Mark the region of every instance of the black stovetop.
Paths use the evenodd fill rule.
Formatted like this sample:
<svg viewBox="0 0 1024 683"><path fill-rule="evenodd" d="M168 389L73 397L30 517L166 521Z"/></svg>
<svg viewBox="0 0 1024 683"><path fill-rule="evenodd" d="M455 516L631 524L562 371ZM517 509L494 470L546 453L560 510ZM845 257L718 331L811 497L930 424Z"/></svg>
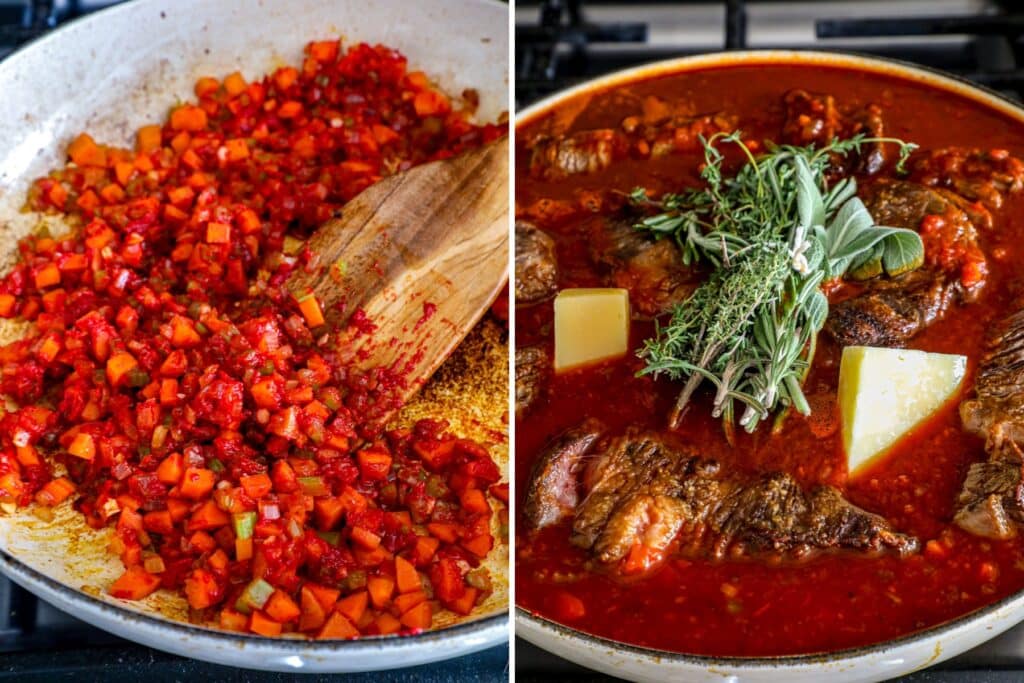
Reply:
<svg viewBox="0 0 1024 683"><path fill-rule="evenodd" d="M752 48L839 50L896 58L952 72L1021 100L1024 90L1024 2L985 0L834 0L825 2L730 0L692 2L653 0L631 3L602 0L520 0L516 6L516 105L520 109L547 95L608 72L653 61L721 50ZM901 680L917 683L1024 681L1024 628L1023 624L959 657ZM517 638L516 645L516 681L608 681L608 676L579 667Z"/></svg>
<svg viewBox="0 0 1024 683"><path fill-rule="evenodd" d="M299 678L303 681L338 680L337 676L300 676L252 671L214 665L169 654L130 642L91 626L57 609L0 576L0 680L21 683L50 683L58 681L115 681L119 683L142 680L152 683L191 681L206 681L255 683L289 681ZM0 60L24 43L75 17L114 4L118 0L0 0ZM346 676L345 680L404 683L410 681L449 683L465 681L496 682L508 680L509 647L505 644L470 655L434 664L388 671Z"/></svg>

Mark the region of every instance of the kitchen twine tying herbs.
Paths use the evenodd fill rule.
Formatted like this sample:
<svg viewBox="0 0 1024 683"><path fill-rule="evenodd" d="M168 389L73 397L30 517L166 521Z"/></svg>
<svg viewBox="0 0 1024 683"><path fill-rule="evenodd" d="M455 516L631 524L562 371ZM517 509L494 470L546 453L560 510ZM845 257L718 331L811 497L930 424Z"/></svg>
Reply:
<svg viewBox="0 0 1024 683"><path fill-rule="evenodd" d="M791 406L806 416L811 411L801 387L814 356L817 336L828 315L828 301L820 285L838 278L868 279L883 274L894 277L918 268L925 258L921 237L912 230L876 225L856 192L856 181L850 176L830 185L827 175L833 156L845 156L869 143L891 143L899 146L898 172L905 172L904 164L916 145L897 139L859 136L834 141L821 148L767 144L768 153L755 157L737 132L701 138L704 149L703 187L651 200L642 187L630 194L633 204L660 210L635 226L660 238L669 236L680 245L684 264L706 263L713 269L705 282L686 300L675 306L670 321L659 324L638 355L647 362L640 375L664 375L674 380L686 380L670 417L670 426L677 427L695 391L705 379L716 387L711 414L722 419L727 437L732 443L737 401L745 407L738 423L749 433L779 407ZM736 144L748 160L732 178L723 178L721 144Z"/></svg>

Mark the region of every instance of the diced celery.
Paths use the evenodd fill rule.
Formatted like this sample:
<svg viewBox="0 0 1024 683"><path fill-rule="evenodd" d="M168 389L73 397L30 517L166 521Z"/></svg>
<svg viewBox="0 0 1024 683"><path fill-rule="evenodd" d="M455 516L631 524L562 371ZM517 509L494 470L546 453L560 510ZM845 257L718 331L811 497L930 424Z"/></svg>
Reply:
<svg viewBox="0 0 1024 683"><path fill-rule="evenodd" d="M240 539L247 539L252 538L257 517L254 511L233 514L233 523L236 537Z"/></svg>
<svg viewBox="0 0 1024 683"><path fill-rule="evenodd" d="M248 584L239 597L235 605L235 609L246 614L250 614L252 609L262 609L274 591L273 586L261 578L255 580Z"/></svg>

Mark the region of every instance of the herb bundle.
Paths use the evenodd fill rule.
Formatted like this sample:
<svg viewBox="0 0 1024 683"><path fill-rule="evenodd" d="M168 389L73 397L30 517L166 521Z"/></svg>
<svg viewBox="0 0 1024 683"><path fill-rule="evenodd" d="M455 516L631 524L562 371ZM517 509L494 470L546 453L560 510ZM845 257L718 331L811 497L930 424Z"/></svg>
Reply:
<svg viewBox="0 0 1024 683"><path fill-rule="evenodd" d="M820 284L847 274L863 279L884 273L893 276L918 268L925 256L920 236L910 230L875 225L863 203L856 196L855 179L847 177L830 186L826 176L832 155L847 155L869 142L886 142L900 145L899 170L915 146L896 140L858 136L821 147L769 146L766 154L755 157L736 132L703 140L706 164L701 174L706 186L651 201L640 187L632 193L632 202L659 210L636 227L678 241L686 264L703 261L713 268L707 280L685 301L677 305L669 322L658 326L639 354L648 363L642 372L686 381L669 420L676 427L697 387L706 379L716 387L712 415L722 418L730 441L738 402L745 407L738 423L749 432L777 408L791 406L806 415L811 411L800 387L814 355L816 337L827 317L828 303ZM748 160L732 178L722 177L723 156L715 144L737 144Z"/></svg>

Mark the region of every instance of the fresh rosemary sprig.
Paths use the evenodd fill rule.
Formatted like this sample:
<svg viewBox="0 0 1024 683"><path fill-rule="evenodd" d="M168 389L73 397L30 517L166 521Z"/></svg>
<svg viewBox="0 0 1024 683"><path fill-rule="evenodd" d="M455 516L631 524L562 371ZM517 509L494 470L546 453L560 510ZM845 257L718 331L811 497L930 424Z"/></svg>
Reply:
<svg viewBox="0 0 1024 683"><path fill-rule="evenodd" d="M899 140L858 136L821 147L769 146L766 154L755 157L736 132L703 140L706 164L701 174L706 186L652 201L640 187L630 196L635 204L659 209L636 227L678 241L686 265L701 261L713 267L710 276L688 299L676 306L669 322L659 326L639 354L648 362L642 373L686 380L669 421L676 427L697 387L706 379L716 387L712 415L722 418L731 441L737 401L745 406L738 423L750 432L779 406L791 406L806 415L810 410L801 387L814 354L816 336L826 320L829 305L820 284L847 274L865 278L885 272L891 277L918 268L925 257L920 237L911 230L877 226L857 196L855 180L847 177L830 186L826 176L833 155L846 155L871 141L900 145L899 170L915 146ZM715 144L736 144L748 159L733 178L722 177L723 156Z"/></svg>

